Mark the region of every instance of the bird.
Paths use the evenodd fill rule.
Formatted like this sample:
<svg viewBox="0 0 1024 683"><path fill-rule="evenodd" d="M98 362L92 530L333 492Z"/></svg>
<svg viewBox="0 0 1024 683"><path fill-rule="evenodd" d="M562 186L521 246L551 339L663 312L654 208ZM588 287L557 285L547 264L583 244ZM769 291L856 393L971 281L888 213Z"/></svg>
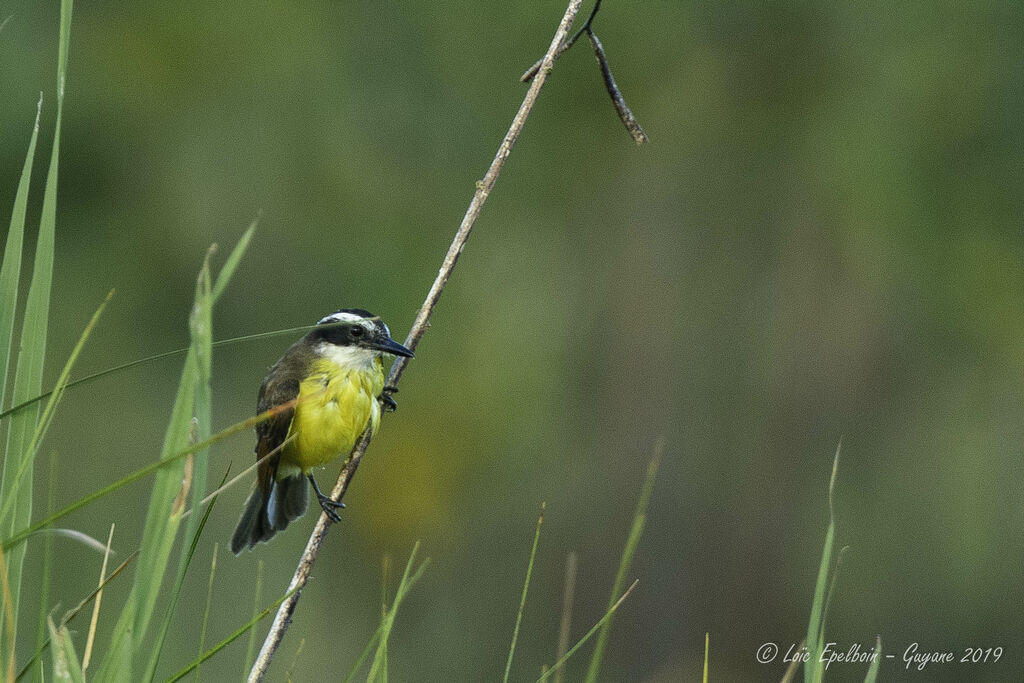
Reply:
<svg viewBox="0 0 1024 683"><path fill-rule="evenodd" d="M322 318L308 333L290 347L271 368L260 386L257 401L258 415L278 408L272 416L256 425L258 469L257 483L247 500L231 541L230 548L235 555L268 540L306 512L309 498L307 479L326 515L336 523L340 518L336 510L345 506L321 492L312 471L343 455L347 457L365 430L376 431L382 409L393 410L397 407L389 389L384 386L383 355L414 357L413 351L392 339L388 326L378 317L360 308L344 308Z"/></svg>

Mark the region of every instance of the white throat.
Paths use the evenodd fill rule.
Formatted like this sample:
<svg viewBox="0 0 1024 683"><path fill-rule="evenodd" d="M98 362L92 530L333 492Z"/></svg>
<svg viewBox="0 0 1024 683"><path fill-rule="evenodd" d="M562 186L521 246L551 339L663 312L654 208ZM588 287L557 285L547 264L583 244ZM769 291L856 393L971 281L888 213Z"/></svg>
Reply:
<svg viewBox="0 0 1024 683"><path fill-rule="evenodd" d="M315 347L317 354L331 361L342 368L366 371L372 369L374 359L380 355L377 351L356 346L343 346L322 342Z"/></svg>

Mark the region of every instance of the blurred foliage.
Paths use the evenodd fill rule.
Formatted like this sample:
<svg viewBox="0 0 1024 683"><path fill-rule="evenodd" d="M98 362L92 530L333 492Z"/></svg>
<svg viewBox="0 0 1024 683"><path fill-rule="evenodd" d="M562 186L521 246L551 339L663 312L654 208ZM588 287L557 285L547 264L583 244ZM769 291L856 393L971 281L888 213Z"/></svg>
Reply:
<svg viewBox="0 0 1024 683"><path fill-rule="evenodd" d="M913 641L943 649L1004 646L1000 664L932 668L928 680L1018 680L1024 669L1019 558L1023 552L1021 378L1024 373L1023 194L1024 11L1018 2L905 4L685 3L605 3L596 25L617 80L652 143L638 150L617 121L585 43L562 56L465 252L380 435L349 492L344 522L332 532L278 659L283 672L305 638L294 680L348 671L377 626L381 556L403 556L417 538L434 562L403 606L388 648L393 680L493 680L502 669L537 504L549 506L516 657L520 667L554 660L565 553L580 552L575 624L581 631L601 617L650 446L664 435L667 451L632 571L642 582L617 614L603 669L608 680L678 680L701 671L703 633L712 633L711 680L778 678L784 666L758 666L753 655L762 642L799 643L805 630L826 523L824 488L836 443L844 438L843 473L836 491L837 543L850 546L829 616L830 638L899 653ZM186 344L194 275L210 242L232 245L259 210L261 226L213 320L217 339L303 324L345 305L368 308L404 336L471 195L523 95L516 78L547 46L563 5L529 0L519 3L183 3L81 4L76 12L61 149L61 181L47 386L109 288L119 291L77 368L81 374ZM69 391L43 451L58 451L58 507L157 458L180 369L169 360ZM0 120L0 206L10 211L40 91L44 94L42 130L53 130L57 3L0 2ZM208 633L213 643L248 619L258 558L266 560L264 595L283 593L312 518L253 553L221 560ZM214 352L214 429L251 415L259 381L291 340L272 339ZM137 548L150 486L141 483L65 521L99 538L116 520L121 558ZM77 560L55 570L51 600L72 605L94 586L101 557L58 539L55 550ZM227 539L246 492L243 485L222 496L193 566L208 566L215 538ZM189 575L175 625L184 631L201 622L207 577ZM253 439L238 437L212 450L213 471L249 464ZM238 675L243 644L202 665L209 679ZM168 643L167 667L194 657L194 638ZM829 671L830 681L863 678L862 666ZM116 615L101 613L99 647L108 640ZM122 603L129 583L114 583L104 604ZM28 226L38 225L39 196L30 204Z"/></svg>

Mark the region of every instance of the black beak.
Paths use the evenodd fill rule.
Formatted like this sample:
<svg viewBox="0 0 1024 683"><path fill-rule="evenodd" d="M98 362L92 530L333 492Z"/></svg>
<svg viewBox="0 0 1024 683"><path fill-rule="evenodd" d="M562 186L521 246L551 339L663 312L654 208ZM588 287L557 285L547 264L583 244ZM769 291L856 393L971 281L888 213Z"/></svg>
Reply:
<svg viewBox="0 0 1024 683"><path fill-rule="evenodd" d="M390 354L398 356L402 356L411 358L414 357L414 353L403 345L389 338L382 341L375 341L370 344L371 348Z"/></svg>

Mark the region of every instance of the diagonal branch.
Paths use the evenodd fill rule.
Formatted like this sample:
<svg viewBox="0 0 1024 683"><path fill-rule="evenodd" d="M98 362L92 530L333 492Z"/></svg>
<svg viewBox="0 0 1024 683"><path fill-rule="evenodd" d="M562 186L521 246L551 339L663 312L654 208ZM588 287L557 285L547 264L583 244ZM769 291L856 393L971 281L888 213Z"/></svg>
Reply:
<svg viewBox="0 0 1024 683"><path fill-rule="evenodd" d="M417 315L405 343L408 348L414 350L429 326L430 317L452 272L473 227L520 133L545 81L553 66L558 48L562 45L583 1L571 0L536 75L512 123L483 179L477 183L476 191L444 259L438 274ZM249 683L262 681L290 623L302 590L306 584L329 527L327 515L321 514L302 554L287 592L289 596L279 607L273 623L249 675ZM367 431L357 443L332 492L332 498L339 500L343 497L370 441L370 435ZM386 386L395 389L409 360L400 356L392 366Z"/></svg>

